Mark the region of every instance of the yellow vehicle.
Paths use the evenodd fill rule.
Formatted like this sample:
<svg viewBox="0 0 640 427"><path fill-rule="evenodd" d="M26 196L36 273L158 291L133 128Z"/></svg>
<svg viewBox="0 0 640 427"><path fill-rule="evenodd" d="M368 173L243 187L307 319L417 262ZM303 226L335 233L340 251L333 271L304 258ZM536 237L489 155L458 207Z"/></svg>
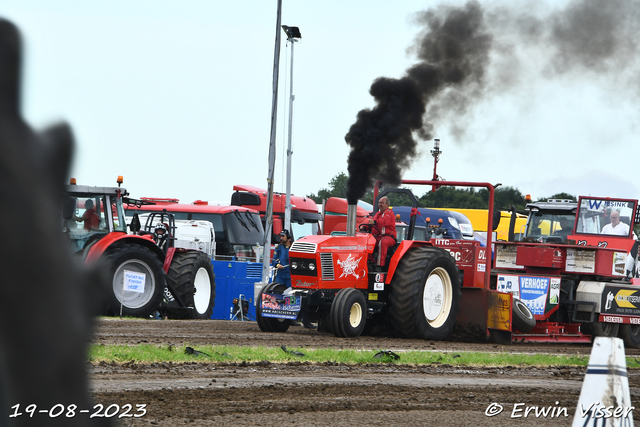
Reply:
<svg viewBox="0 0 640 427"><path fill-rule="evenodd" d="M433 208L436 209L454 211L461 213L468 217L473 226L474 232L483 233L486 237L488 218L488 210L484 209L468 209L446 208ZM500 211L501 219L498 227L494 230L497 234L497 240L508 241L509 226L511 215L511 213L507 211ZM524 234L528 216L520 214L516 214L516 221L514 230L515 240L520 240Z"/></svg>

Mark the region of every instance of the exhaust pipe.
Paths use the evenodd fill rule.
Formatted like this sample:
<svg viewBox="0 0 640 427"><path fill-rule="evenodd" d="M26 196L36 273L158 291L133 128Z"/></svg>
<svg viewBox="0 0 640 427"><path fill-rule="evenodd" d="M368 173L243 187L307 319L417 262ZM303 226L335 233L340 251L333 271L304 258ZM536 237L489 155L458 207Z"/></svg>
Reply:
<svg viewBox="0 0 640 427"><path fill-rule="evenodd" d="M346 231L347 236L355 236L356 227L356 223L357 205L348 204L347 218L347 222Z"/></svg>

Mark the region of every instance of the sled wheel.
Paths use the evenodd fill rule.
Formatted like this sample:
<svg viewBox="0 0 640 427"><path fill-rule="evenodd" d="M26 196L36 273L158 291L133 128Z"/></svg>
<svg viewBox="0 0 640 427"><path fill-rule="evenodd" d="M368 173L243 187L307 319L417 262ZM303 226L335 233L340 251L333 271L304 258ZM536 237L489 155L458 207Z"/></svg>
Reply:
<svg viewBox="0 0 640 427"><path fill-rule="evenodd" d="M261 331L266 332L287 332L291 324L291 319L285 319L266 317L262 317L261 308L262 294L277 293L283 293L286 288L284 285L278 284L270 284L263 288L258 296L256 307L256 320Z"/></svg>
<svg viewBox="0 0 640 427"><path fill-rule="evenodd" d="M196 251L188 251L184 252L175 252L167 276L167 280L186 307L175 309L171 307L166 307L166 312L170 318L181 319L210 319L212 314L215 301L215 276L210 258L204 252Z"/></svg>
<svg viewBox="0 0 640 427"><path fill-rule="evenodd" d="M513 321L513 328L523 333L529 332L535 327L536 323L534 316L526 304L524 304L521 300L514 298L513 301L512 311Z"/></svg>
<svg viewBox="0 0 640 427"><path fill-rule="evenodd" d="M407 252L400 262L391 283L390 306L390 320L395 331L406 338L415 338L441 340L447 338L453 329L459 309L461 294L459 287L458 272L455 262L448 252L440 248L428 247L418 247Z"/></svg>
<svg viewBox="0 0 640 427"><path fill-rule="evenodd" d="M120 306L122 302L122 314L126 316L145 317L152 315L159 307L162 301L165 277L160 258L146 247L139 244L127 244L110 249L106 255L111 265L112 294L108 303L108 314L115 315L120 314ZM144 285L142 292L124 291L125 272L144 274Z"/></svg>
<svg viewBox="0 0 640 427"><path fill-rule="evenodd" d="M608 337L617 337L619 329L619 324L606 323L598 322L593 322L593 323L585 325L586 327L582 328L586 331L584 332L591 334L591 341L593 342L597 336Z"/></svg>
<svg viewBox="0 0 640 427"><path fill-rule="evenodd" d="M640 348L640 325L622 324L624 325L620 325L619 332L619 337L623 339L624 343L627 348Z"/></svg>
<svg viewBox="0 0 640 427"><path fill-rule="evenodd" d="M362 332L364 328L366 320L366 302L363 293L353 288L345 288L338 292L331 307L330 316L334 335L338 337L347 337L351 338L358 337Z"/></svg>

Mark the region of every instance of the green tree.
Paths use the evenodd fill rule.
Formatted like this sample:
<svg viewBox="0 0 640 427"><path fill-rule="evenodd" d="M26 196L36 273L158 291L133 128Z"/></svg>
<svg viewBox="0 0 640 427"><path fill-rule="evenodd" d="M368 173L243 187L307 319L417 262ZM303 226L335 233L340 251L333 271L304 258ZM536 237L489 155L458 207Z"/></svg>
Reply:
<svg viewBox="0 0 640 427"><path fill-rule="evenodd" d="M319 190L317 194L312 193L306 196L314 200L317 204L321 204L323 200L332 197L337 197L346 198L346 187L348 176L344 172L340 172L339 174L333 177L329 183L329 188L323 188Z"/></svg>
<svg viewBox="0 0 640 427"><path fill-rule="evenodd" d="M546 197L540 198L536 201L545 202L549 199L558 199L571 200L575 202L577 202L577 198L574 196L570 194L565 192L561 192L548 197Z"/></svg>

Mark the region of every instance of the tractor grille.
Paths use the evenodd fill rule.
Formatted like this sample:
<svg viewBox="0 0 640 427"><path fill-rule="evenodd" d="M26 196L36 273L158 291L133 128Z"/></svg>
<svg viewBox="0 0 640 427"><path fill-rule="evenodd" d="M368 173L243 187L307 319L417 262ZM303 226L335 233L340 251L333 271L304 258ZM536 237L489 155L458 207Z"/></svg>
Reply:
<svg viewBox="0 0 640 427"><path fill-rule="evenodd" d="M291 247L290 251L301 253L306 253L315 254L317 249L317 244L313 243L299 242L294 242Z"/></svg>
<svg viewBox="0 0 640 427"><path fill-rule="evenodd" d="M321 265L322 279L325 280L335 280L334 274L333 259L332 253L321 253L320 256L321 261Z"/></svg>

